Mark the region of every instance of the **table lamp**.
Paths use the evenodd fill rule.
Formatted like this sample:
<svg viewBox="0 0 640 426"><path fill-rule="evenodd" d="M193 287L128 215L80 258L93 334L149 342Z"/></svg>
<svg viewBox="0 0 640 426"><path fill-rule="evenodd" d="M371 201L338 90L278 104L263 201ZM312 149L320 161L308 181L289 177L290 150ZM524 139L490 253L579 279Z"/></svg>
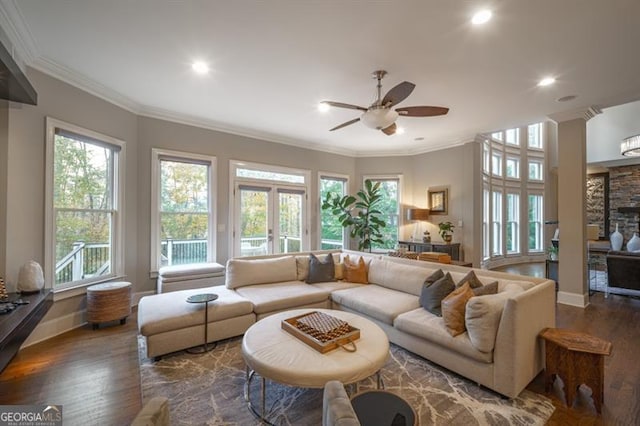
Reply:
<svg viewBox="0 0 640 426"><path fill-rule="evenodd" d="M418 240L420 232L420 221L429 221L429 216L430 210L421 208L410 208L407 212L407 219L410 221L415 221L415 225L414 236L411 238Z"/></svg>

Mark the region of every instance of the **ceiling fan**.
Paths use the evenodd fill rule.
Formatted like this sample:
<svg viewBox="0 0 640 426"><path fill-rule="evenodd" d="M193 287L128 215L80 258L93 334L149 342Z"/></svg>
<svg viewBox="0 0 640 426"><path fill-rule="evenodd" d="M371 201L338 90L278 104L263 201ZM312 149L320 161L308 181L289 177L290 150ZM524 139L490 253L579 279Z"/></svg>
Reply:
<svg viewBox="0 0 640 426"><path fill-rule="evenodd" d="M338 102L328 101L323 101L322 103L330 106L364 111L361 116L341 124L329 130L332 131L337 130L360 121L366 126L373 129L380 130L387 135L392 135L396 133L397 127L395 123L396 119L400 116L413 117L426 117L444 115L448 113L449 108L432 106L415 106L392 109L392 107L406 99L415 88L415 84L405 81L395 86L382 98L381 93L382 86L381 81L383 77L388 73L384 70L378 70L373 72L374 79L377 79L377 100L367 108L355 105Z"/></svg>

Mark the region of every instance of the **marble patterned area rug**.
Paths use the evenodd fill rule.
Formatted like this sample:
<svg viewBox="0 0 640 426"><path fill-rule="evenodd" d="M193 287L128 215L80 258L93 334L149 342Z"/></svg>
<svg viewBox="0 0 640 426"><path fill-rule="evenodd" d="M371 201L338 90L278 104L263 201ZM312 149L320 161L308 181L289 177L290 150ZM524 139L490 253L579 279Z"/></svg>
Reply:
<svg viewBox="0 0 640 426"><path fill-rule="evenodd" d="M417 413L420 425L544 425L554 411L551 401L542 395L525 390L516 399L507 399L397 346L391 344L391 357L381 372L386 389L406 399ZM220 341L214 351L197 355L180 352L169 355L154 363L145 356L145 341L139 336L140 367L143 403L155 396L169 397L172 425L260 425L259 421L251 414L244 399L245 367L241 354L241 337ZM299 425L308 426L321 425L322 411L322 390L290 387L267 381L267 418L275 425ZM251 400L259 408L260 378L252 381ZM375 380L371 378L359 383L359 391L375 388Z"/></svg>

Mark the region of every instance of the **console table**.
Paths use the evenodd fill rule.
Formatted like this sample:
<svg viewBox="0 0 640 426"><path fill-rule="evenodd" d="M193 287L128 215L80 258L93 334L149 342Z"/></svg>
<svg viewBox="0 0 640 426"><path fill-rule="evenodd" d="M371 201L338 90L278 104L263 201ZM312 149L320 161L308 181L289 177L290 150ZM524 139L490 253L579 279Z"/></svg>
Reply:
<svg viewBox="0 0 640 426"><path fill-rule="evenodd" d="M45 290L34 294L23 294L9 293L9 299L10 303L19 298L30 303L17 306L16 309L9 313L0 315L0 370L1 372L19 350L21 346L47 312L53 303L53 293L49 290Z"/></svg>
<svg viewBox="0 0 640 426"><path fill-rule="evenodd" d="M419 253L424 252L437 252L446 253L450 255L452 260L456 261L460 261L460 243L452 243L448 244L444 243L429 243L409 241L398 241L398 245L407 247L408 250Z"/></svg>

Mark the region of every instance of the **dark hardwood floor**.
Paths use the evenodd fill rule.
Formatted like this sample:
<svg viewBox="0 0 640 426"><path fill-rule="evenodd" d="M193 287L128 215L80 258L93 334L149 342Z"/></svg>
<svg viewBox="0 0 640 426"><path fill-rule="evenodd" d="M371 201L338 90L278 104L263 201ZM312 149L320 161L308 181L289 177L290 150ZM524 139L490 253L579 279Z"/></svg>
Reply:
<svg viewBox="0 0 640 426"><path fill-rule="evenodd" d="M135 312L124 326L116 325L93 330L88 325L22 350L0 375L0 404L63 404L64 425L125 425L130 423L141 406L141 397L136 337L137 333ZM604 298L602 293L595 293L591 298L591 304L585 309L561 305L557 306L557 326L583 331L611 341L613 345L612 355L605 359L605 399L602 415L597 415L587 388L583 387L572 409L565 407L562 391L558 385L549 395L557 408L548 425L640 425L640 362L635 358L640 352L640 300L614 295ZM501 268L510 272L539 275L540 265L524 265ZM535 392L544 393L544 384L541 373L527 388Z"/></svg>

